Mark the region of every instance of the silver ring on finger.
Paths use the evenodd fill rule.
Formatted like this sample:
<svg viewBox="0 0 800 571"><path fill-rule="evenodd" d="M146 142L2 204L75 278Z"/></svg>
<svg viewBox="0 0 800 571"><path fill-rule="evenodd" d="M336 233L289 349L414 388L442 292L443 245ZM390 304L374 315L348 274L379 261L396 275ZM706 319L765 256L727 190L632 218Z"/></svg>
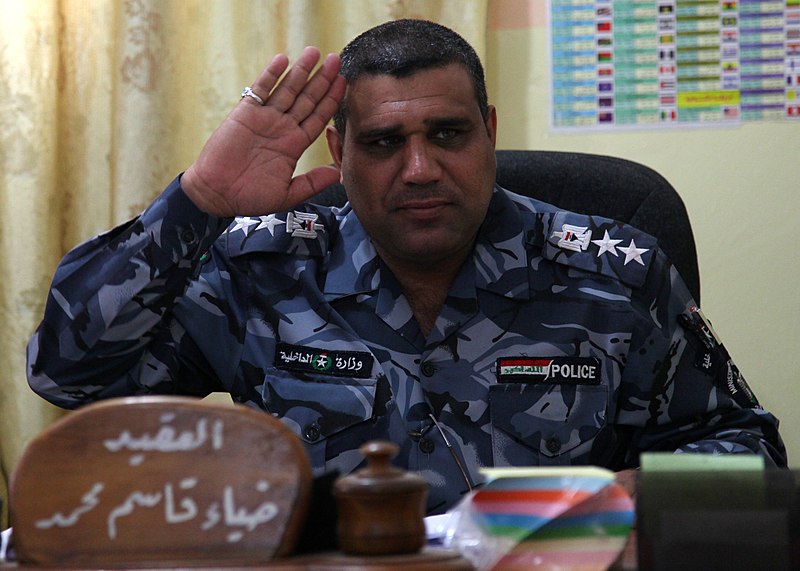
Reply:
<svg viewBox="0 0 800 571"><path fill-rule="evenodd" d="M255 100L261 106L265 105L265 100L263 99L252 90L251 86L247 86L243 88L241 94L241 98L249 97Z"/></svg>

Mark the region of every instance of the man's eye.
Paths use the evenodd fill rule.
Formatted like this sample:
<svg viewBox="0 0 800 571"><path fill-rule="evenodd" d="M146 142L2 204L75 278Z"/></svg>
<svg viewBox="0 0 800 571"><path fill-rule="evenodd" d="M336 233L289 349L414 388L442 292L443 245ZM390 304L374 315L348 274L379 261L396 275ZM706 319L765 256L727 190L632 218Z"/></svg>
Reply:
<svg viewBox="0 0 800 571"><path fill-rule="evenodd" d="M458 131L454 129L439 129L433 134L433 138L438 141L445 142L450 141L456 138L458 134Z"/></svg>
<svg viewBox="0 0 800 571"><path fill-rule="evenodd" d="M398 136L387 136L373 141L372 144L378 147L383 148L392 148L397 146L402 143L402 138Z"/></svg>

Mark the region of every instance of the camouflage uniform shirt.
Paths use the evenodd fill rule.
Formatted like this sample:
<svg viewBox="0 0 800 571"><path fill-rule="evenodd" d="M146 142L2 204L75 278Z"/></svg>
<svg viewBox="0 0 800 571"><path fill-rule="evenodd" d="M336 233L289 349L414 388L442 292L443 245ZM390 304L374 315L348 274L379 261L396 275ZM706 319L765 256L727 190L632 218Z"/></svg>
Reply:
<svg viewBox="0 0 800 571"><path fill-rule="evenodd" d="M422 474L429 483L429 513L443 512L480 480L481 466L594 464L617 470L638 465L638 453L649 450L756 452L778 465L787 462L774 417L761 408L653 237L617 222L576 214L496 188L472 255L463 266L427 339L421 332L396 279L381 260L349 205L340 210L308 205L277 215L223 221L200 212L185 195L177 179L141 216L72 250L55 273L44 320L27 347L30 387L51 402L69 408L112 396L159 393L199 395L225 390L237 401L280 417L304 441L315 472L352 471L363 461L357 447L371 439L390 439L400 447L395 464Z"/></svg>

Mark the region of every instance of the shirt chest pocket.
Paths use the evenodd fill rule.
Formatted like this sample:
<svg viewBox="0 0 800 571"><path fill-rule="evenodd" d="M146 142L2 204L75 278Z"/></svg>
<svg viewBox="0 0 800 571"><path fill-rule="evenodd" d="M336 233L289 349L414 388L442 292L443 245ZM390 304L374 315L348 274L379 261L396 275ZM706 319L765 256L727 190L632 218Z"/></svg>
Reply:
<svg viewBox="0 0 800 571"><path fill-rule="evenodd" d="M308 444L313 444L326 439L348 428L372 418L375 403L376 383L375 379L357 379L303 374L301 378L289 372L275 368L269 368L266 372L266 376L262 391L262 397L265 408L273 414L279 417Z"/></svg>
<svg viewBox="0 0 800 571"><path fill-rule="evenodd" d="M496 466L509 465L567 464L579 461L581 456L588 453L595 437L607 422L608 389L606 385L572 385L505 383L490 386L490 408L494 457Z"/></svg>

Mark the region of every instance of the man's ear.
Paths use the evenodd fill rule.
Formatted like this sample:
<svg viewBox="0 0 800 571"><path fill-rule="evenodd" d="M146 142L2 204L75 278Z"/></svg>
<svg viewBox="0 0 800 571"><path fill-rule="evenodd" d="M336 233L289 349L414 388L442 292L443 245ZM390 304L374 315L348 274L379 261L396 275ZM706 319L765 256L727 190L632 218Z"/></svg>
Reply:
<svg viewBox="0 0 800 571"><path fill-rule="evenodd" d="M342 162L343 142L342 137L338 130L333 125L329 125L326 129L326 140L330 154L337 168L341 168Z"/></svg>

